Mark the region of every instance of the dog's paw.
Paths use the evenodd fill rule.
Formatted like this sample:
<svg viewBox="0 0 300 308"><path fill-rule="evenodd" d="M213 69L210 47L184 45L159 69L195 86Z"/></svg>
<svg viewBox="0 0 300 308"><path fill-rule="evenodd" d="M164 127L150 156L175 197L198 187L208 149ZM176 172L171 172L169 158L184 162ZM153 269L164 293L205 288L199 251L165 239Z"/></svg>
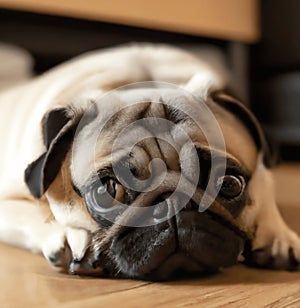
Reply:
<svg viewBox="0 0 300 308"><path fill-rule="evenodd" d="M284 270L296 270L300 269L299 265L300 261L300 239L297 234L290 229L284 224L271 232L267 229L261 228L257 230L257 235L253 242L245 249L244 254L246 264L251 266L265 268Z"/></svg>
<svg viewBox="0 0 300 308"><path fill-rule="evenodd" d="M74 263L79 263L84 257L85 253L88 248L89 244L89 235L88 231L82 229L78 229L66 228L57 224L52 230L51 234L48 236L43 244L42 251L43 254L53 268L59 270L68 272L72 271L72 267Z"/></svg>

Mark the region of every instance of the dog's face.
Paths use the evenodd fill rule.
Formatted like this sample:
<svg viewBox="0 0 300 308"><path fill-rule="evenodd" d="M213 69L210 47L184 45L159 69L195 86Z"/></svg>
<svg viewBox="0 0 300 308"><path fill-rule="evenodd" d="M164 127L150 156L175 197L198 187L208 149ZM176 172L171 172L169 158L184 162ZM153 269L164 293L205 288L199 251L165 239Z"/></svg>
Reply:
<svg viewBox="0 0 300 308"><path fill-rule="evenodd" d="M249 183L257 165L258 153L264 145L259 128L249 113L233 99L221 94L209 95L204 103L216 120L225 142L217 142L212 146L210 140L215 133L205 115L200 122L191 115L191 110L197 115L197 107L190 97L174 92L161 96L158 103L151 100L160 90L155 90L135 104L128 104L128 97L136 97L133 89L121 92L113 101L107 99L86 111L84 116L76 110L75 114L64 110L53 110L44 119L44 136L47 152L27 169L26 180L33 194L39 197L45 192L56 218L74 226L88 229L91 233L91 244L84 263L100 268L111 275L127 276L148 279L170 279L176 272L199 273L214 272L221 267L233 265L243 251L245 243L253 234L246 217L251 211L252 198ZM199 206L204 195L209 205L201 210Z"/></svg>

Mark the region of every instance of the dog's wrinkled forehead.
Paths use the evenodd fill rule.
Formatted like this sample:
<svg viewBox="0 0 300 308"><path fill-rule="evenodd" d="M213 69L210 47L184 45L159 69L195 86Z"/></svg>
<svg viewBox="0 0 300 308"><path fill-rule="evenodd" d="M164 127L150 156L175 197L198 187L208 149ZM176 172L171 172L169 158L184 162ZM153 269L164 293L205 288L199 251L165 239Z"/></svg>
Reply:
<svg viewBox="0 0 300 308"><path fill-rule="evenodd" d="M72 153L72 176L75 184L79 186L86 185L91 177L96 171L107 167L124 156L130 154L137 170L146 169L150 161L154 158L159 158L163 160L168 168L176 170L180 169L180 163L177 156L188 139L198 147L207 147L219 150L235 159L250 172L254 170L256 162L257 150L252 137L245 126L232 114L216 104L209 97L205 102L201 99L174 89L163 90L159 89L132 89L121 91L115 91L113 95L99 99L96 103L98 114L89 125L78 126ZM221 131L225 142L225 148L215 142L212 146L209 142L215 135ZM214 134L215 125L219 127ZM213 116L216 121L211 121Z"/></svg>

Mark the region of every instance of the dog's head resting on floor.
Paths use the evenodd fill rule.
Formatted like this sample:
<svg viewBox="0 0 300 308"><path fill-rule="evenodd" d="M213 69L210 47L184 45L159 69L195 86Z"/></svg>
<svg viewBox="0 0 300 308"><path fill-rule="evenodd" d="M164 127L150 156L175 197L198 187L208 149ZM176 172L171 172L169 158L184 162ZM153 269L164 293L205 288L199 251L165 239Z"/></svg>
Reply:
<svg viewBox="0 0 300 308"><path fill-rule="evenodd" d="M45 195L57 220L72 227L83 228L90 231L91 241L89 249L77 270L84 273L90 270L115 276L125 276L149 279L168 279L179 271L191 273L214 272L221 267L234 265L244 250L246 242L251 239L255 230L256 203L265 189L252 189L257 183L257 174L261 165L270 163L267 145L261 129L253 115L237 100L220 92L209 92L201 96L193 95L179 88L166 88L153 84L149 86L127 87L119 89L96 100L51 110L45 115L42 125L44 142L46 149L45 153L29 165L25 173L26 184L37 199Z"/></svg>

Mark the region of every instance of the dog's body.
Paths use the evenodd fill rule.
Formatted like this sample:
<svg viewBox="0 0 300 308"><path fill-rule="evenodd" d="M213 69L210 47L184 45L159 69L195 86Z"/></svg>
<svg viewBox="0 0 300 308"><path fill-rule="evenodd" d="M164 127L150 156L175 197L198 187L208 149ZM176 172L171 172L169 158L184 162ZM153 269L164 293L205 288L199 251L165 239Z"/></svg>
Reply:
<svg viewBox="0 0 300 308"><path fill-rule="evenodd" d="M103 260L98 256L98 271L105 269L112 274L119 272L126 276L164 279L169 277L173 271L179 268L193 272L207 269L214 269L234 263L246 244L251 246L244 253L247 262L254 265L286 269L296 269L300 258L300 241L297 235L289 229L283 221L276 206L271 173L265 166L266 156L266 143L258 125L252 115L233 99L223 94L212 94L226 86L226 78L222 74L215 72L200 59L186 52L165 46L135 45L90 54L64 64L27 84L0 94L0 240L44 254L52 264L78 272L87 270L89 258L85 256L87 248L94 256L105 248ZM170 222L172 218L154 227L143 227L125 236L122 243L112 236L117 234L117 223L104 226L102 221L86 203L83 191L90 182L92 162L81 158L86 155L83 144L89 139L95 129L91 124L102 121L107 111L114 108L116 113L126 106L126 95L120 94L117 102L110 105L100 104L102 110L90 115L89 122L84 124L76 137L79 143L71 151L64 138L71 128L77 127L81 117L97 99L109 91L126 84L151 80L170 83L181 86L206 102L220 126L226 145L226 158L245 169L243 196L235 205L219 197L210 207L213 213L244 235L236 234L203 213L192 214L188 213L176 214L177 223ZM153 145L143 145L148 158L134 150L135 168L142 179L149 178L147 163L158 157L166 163L171 177L182 168L183 161L177 162L178 155L163 143L157 142L159 150L156 154ZM99 170L108 165L107 155L111 152L110 145L124 127L140 117L140 107L135 106L123 120L120 115L110 129L117 134L104 132L105 138L101 139L95 164ZM201 244L202 237L194 234L203 232L196 225L202 223L211 232L210 228L223 234L224 247L219 246L221 257L216 257L217 253L211 246L212 238ZM161 109L150 104L143 112L144 117L172 118L165 108ZM190 124L188 131L197 147L204 151L208 147L205 138ZM160 89L149 90L144 99L151 100ZM208 253L208 257L194 257L189 261L188 255ZM167 201L170 187L161 193ZM115 184L109 177L109 182L117 196ZM173 98L177 89L164 96ZM182 243L193 240L191 247ZM79 169L77 176L72 170ZM177 126L180 121L172 119ZM170 254L174 249L180 253ZM124 93L134 91L128 88ZM241 185L239 181L230 184ZM132 202L140 197L135 195ZM136 247L131 248L136 239ZM161 242L153 241L159 237ZM68 138L74 138L74 132ZM74 187L80 190L79 195ZM173 240L176 232L177 240ZM61 145L60 151L55 150ZM149 253L142 252L149 249Z"/></svg>

